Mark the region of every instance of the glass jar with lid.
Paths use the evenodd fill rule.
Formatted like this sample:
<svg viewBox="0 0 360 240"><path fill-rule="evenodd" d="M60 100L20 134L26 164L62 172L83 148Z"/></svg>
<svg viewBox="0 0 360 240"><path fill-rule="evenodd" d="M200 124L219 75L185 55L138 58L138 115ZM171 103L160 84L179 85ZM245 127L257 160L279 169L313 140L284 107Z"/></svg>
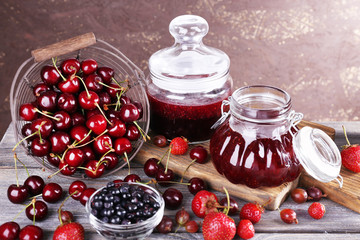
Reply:
<svg viewBox="0 0 360 240"><path fill-rule="evenodd" d="M321 130L305 127L298 131L296 125L302 118L302 114L291 110L291 99L289 94L282 90L271 86L250 86L237 89L228 100L223 101L223 105L230 105L230 111L223 114L222 118L215 124L216 130L210 141L210 151L213 164L219 173L224 175L231 182L237 184L244 184L252 188L264 186L273 187L295 180L304 169L318 181L328 182L336 178L342 186L342 179L339 174L341 165L341 158L339 150L331 138Z"/></svg>
<svg viewBox="0 0 360 240"><path fill-rule="evenodd" d="M150 75L147 79L147 93L150 104L151 116L150 126L152 130L158 134L163 134L169 139L180 136L186 137L191 142L201 142L209 139L213 132L211 127L221 115L221 105L223 100L228 98L231 94L232 80L229 73L230 61L228 56L223 52L217 49L204 45L202 39L207 33L209 28L206 20L198 16L190 15L183 15L177 17L171 21L169 28L171 34L175 39L175 43L170 47L158 51L151 56L149 60L149 65Z"/></svg>

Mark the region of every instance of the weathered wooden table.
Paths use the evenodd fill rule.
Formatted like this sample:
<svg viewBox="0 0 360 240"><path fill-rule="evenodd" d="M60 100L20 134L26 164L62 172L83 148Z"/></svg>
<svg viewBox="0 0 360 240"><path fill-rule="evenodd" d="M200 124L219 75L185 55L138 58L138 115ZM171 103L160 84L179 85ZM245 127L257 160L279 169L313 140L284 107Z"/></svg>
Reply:
<svg viewBox="0 0 360 240"><path fill-rule="evenodd" d="M265 211L260 222L255 225L255 229L256 233L254 239L360 239L360 214L346 208L327 199L320 200L326 207L326 215L320 220L315 220L308 216L307 209L310 203L296 204L289 197L280 208L291 208L295 210L298 216L299 224L286 224L281 221L278 211ZM8 186L16 182L12 149L15 144L15 140L12 126L10 125L0 143L0 192L1 196L0 205L0 223L11 221L24 206L17 204L12 204L7 198L6 194ZM85 240L103 239L91 228L83 206L78 202L70 198L65 204L64 209L72 211L76 221L80 222L86 230ZM47 171L43 172L38 164L25 154L23 150L19 147L18 152L18 156L25 164L28 168L30 173L42 176L46 182L54 181L60 184L66 193L72 180L60 176L56 176L49 180L47 177L50 173ZM334 122L323 122L322 124L335 128L336 132L335 142L340 146L345 144L345 140L342 133L341 124L346 126L351 143L360 143L360 122L348 122L344 123ZM45 220L35 223L45 231L45 239L52 239L52 235L59 223L57 219L57 210L61 203L48 204L49 210L48 216ZM166 235L154 232L148 239L203 239L201 232L194 234L186 233L182 227L177 232ZM128 169L123 169L112 176L95 180L89 180L85 183L90 187L99 188L109 181L126 176ZM184 195L183 205L189 212L193 220L200 221L201 219L195 217L191 210L191 201L193 196L187 191L186 186L178 185L172 187L175 187L182 191ZM136 173L145 181L150 179L143 173L142 166L134 161L132 164L132 173ZM16 221L22 227L32 223L22 212ZM24 168L19 166L19 179L21 184L27 177ZM166 209L165 214L173 218L177 210L170 211ZM224 194L219 192L215 192L218 197L223 198ZM237 198L240 208L245 202ZM233 216L237 224L239 221L239 215Z"/></svg>

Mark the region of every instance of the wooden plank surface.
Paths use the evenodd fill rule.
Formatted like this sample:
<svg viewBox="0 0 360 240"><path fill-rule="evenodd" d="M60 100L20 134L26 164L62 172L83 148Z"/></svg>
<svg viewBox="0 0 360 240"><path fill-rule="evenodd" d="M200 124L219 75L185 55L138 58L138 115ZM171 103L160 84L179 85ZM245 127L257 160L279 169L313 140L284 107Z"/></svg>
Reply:
<svg viewBox="0 0 360 240"><path fill-rule="evenodd" d="M311 202L300 204L295 204L291 199L287 199L280 208L293 208L297 213L300 224L294 225L289 225L284 223L280 220L278 211L265 211L260 222L255 225L256 234L253 239L344 239L360 239L360 214L335 203L327 198L320 201L326 206L326 213L323 219L319 220L312 219L307 213L307 209ZM15 143L11 128L9 128L0 144L0 193L3 196L0 201L0 213L1 223L11 220L21 209L23 205L16 205L9 202L6 197L6 190L9 185L16 182L15 177L14 165L11 150ZM90 226L83 207L80 203L70 198L63 209L73 211L75 219L86 227L86 240L93 240L102 239ZM48 218L36 224L45 229L46 239L51 239L52 234L58 224L57 220L56 211L60 204L61 203L49 204L49 213ZM191 234L185 233L184 229L180 229L178 233L165 235L154 232L148 239L202 239L202 233ZM30 173L40 175L49 182L46 178L50 172L42 172L40 166L29 157L26 156L23 151L19 151L19 156L29 168ZM88 180L86 182L88 186L97 188L104 185L108 181L124 177L127 173L127 169L124 169L111 176L94 181ZM191 201L193 196L187 191L186 186L178 185L171 186L177 188L184 193L183 205L189 212L193 220L200 221L201 219L195 217L191 210ZM360 140L360 121L347 126L350 140ZM65 178L56 176L50 181L55 181L59 183L66 192L72 180ZM144 175L141 164L136 163L132 163L132 172L140 175L145 182L150 179ZM16 220L22 227L31 223L23 213ZM341 132L341 124L335 123L323 123L332 127ZM22 182L26 177L26 171L20 167L19 172L19 177ZM166 210L165 214L173 218L177 210ZM341 135L336 134L335 139L339 145L343 145ZM246 202L235 197L241 207ZM219 198L225 197L223 193L214 191ZM237 224L240 216L236 215L233 217ZM162 191L166 188L159 188Z"/></svg>

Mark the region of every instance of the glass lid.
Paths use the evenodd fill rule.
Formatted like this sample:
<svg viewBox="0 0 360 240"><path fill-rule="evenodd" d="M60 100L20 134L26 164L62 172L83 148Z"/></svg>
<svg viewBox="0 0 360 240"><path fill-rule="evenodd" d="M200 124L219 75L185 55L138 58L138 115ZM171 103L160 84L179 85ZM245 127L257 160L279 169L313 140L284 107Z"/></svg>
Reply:
<svg viewBox="0 0 360 240"><path fill-rule="evenodd" d="M225 53L220 50L204 45L202 41L203 37L208 33L209 27L207 22L203 17L192 15L183 15L177 17L170 22L169 29L170 33L175 39L175 43L170 47L158 51L151 56L149 60L149 66L151 77L154 83L159 87L177 92L185 91L189 92L196 91L204 91L204 88L209 89L213 89L220 84L226 81L228 75L230 64L229 58Z"/></svg>
<svg viewBox="0 0 360 240"><path fill-rule="evenodd" d="M340 152L338 148L334 142L326 133L319 129L313 128L306 126L299 130L296 134L293 140L293 146L296 156L299 160L306 172L316 179L322 182L329 182L333 180L338 180L341 189L343 183L343 179L340 175L341 163L341 157Z"/></svg>

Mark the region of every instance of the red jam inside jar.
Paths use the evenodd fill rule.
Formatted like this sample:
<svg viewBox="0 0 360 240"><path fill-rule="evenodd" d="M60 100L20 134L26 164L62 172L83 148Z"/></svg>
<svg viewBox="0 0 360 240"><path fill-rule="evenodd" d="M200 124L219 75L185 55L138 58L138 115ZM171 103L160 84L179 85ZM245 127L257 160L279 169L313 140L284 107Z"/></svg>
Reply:
<svg viewBox="0 0 360 240"><path fill-rule="evenodd" d="M219 50L205 45L202 41L203 37L207 34L209 27L205 19L198 16L190 15L183 15L177 17L171 21L169 28L170 33L175 38L175 43L170 47L159 50L150 57L149 62L150 75L147 79L147 93L150 104L150 127L155 133L164 135L169 139L176 137L182 136L186 138L192 143L209 140L214 131L211 127L221 115L221 107L222 101L230 96L232 87L232 80L229 73L230 63L229 57L223 52Z"/></svg>
<svg viewBox="0 0 360 240"><path fill-rule="evenodd" d="M151 113L151 129L156 132L160 132L166 136L169 139L179 136L185 136L190 142L206 140L210 138L214 131L211 127L221 116L221 105L223 100L201 105L193 105L189 106L162 101L154 96L148 95L149 102L152 110Z"/></svg>
<svg viewBox="0 0 360 240"><path fill-rule="evenodd" d="M221 124L216 130L210 141L210 150L213 164L219 173L224 175L231 182L237 184L244 184L252 188L257 188L262 186L271 187L279 186L283 183L295 180L299 175L302 169L301 165L294 153L293 146L293 133L296 131L292 128L291 115L291 100L289 95L285 92L276 88L265 86L253 86L237 89L230 98L230 118Z"/></svg>

